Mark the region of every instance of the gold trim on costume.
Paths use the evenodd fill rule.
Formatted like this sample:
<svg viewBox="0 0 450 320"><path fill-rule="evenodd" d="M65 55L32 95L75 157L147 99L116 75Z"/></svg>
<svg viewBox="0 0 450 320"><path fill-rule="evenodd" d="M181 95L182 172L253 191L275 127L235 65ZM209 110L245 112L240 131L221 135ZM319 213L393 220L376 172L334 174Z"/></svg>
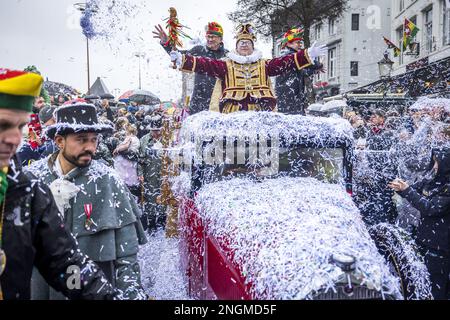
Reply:
<svg viewBox="0 0 450 320"><path fill-rule="evenodd" d="M304 53L305 57L308 62L308 63L313 64L313 62L309 55L307 48L306 50L305 48Z"/></svg>
<svg viewBox="0 0 450 320"><path fill-rule="evenodd" d="M209 111L220 112L220 107L219 109L220 102L220 98L222 94L222 80L218 79L217 78L215 84L211 98L209 107Z"/></svg>
<svg viewBox="0 0 450 320"><path fill-rule="evenodd" d="M196 68L197 60L197 59L194 55L193 57L193 63L192 72L194 72Z"/></svg>
<svg viewBox="0 0 450 320"><path fill-rule="evenodd" d="M191 56L193 59L193 65L192 69L187 68L185 65L187 61L186 56L184 53L182 56L182 63L180 69L181 70L185 72L189 72L190 73L194 72L196 65L196 57L192 56Z"/></svg>
<svg viewBox="0 0 450 320"><path fill-rule="evenodd" d="M298 60L298 56L296 52L294 55L294 60L298 70L301 70L313 64L313 63L310 58L308 54L306 48L303 52L305 57L305 59L309 62L300 67L300 64Z"/></svg>

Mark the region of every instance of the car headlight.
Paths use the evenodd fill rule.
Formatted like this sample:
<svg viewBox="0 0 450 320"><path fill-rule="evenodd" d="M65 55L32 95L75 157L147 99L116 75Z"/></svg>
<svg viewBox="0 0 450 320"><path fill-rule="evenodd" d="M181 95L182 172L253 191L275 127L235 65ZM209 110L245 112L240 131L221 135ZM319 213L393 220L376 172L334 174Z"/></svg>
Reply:
<svg viewBox="0 0 450 320"><path fill-rule="evenodd" d="M356 258L353 256L345 254L332 254L331 259L332 262L339 267L345 272L351 272L355 270Z"/></svg>

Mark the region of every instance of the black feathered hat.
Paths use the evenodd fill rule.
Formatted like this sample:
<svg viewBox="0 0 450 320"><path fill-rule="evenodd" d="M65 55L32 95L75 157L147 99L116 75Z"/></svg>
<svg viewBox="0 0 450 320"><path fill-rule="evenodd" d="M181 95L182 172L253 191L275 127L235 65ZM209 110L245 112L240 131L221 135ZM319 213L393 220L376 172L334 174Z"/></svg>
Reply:
<svg viewBox="0 0 450 320"><path fill-rule="evenodd" d="M56 123L46 129L46 134L51 140L57 135L65 135L75 133L88 132L105 133L110 133L113 131L113 127L107 124L99 123L95 106L91 104L78 103L78 104L67 105L58 108L55 112Z"/></svg>

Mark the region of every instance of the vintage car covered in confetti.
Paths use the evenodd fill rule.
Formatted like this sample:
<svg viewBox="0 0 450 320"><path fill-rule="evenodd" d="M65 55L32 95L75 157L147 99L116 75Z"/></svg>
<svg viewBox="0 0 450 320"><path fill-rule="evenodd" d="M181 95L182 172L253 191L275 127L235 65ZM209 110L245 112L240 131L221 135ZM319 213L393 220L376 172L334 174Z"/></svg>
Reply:
<svg viewBox="0 0 450 320"><path fill-rule="evenodd" d="M352 200L352 173L353 141L352 129L348 122L340 118L325 118L262 112L238 112L227 115L205 111L186 118L180 132L182 154L180 175L172 179L172 189L179 203L180 245L182 264L191 297L197 299L429 299L431 295L427 271L411 240L400 230L390 225L382 224L368 229L362 220L358 209Z"/></svg>

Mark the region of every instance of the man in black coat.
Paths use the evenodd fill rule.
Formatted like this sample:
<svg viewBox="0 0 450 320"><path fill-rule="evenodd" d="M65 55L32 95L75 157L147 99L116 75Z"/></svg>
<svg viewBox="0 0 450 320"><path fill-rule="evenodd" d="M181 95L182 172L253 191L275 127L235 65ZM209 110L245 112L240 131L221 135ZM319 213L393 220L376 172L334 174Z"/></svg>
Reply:
<svg viewBox="0 0 450 320"><path fill-rule="evenodd" d="M49 188L39 182L31 175L25 175L21 170L20 165L14 155L22 138L22 129L27 124L32 107L32 100L39 94L43 79L39 75L0 68L0 262L0 299L13 300L30 300L30 282L33 266L37 267L48 283L67 297L73 299L114 299L116 293L96 264L86 256L81 253L74 237L66 231L61 217Z"/></svg>
<svg viewBox="0 0 450 320"><path fill-rule="evenodd" d="M23 144L21 148L17 153L17 157L20 162L22 166L26 166L37 160L41 159L48 156L52 154L58 150L56 145L53 140L43 137L41 138L42 144L38 148L34 149L28 144ZM53 114L57 107L51 106L44 106L39 113L39 120L43 129L55 123L55 118L54 120Z"/></svg>
<svg viewBox="0 0 450 320"><path fill-rule="evenodd" d="M223 39L223 30L219 23L213 22L209 22L206 28L206 45L197 45L189 50L179 50L183 54L187 53L193 56L206 57L214 59L223 59L229 51L224 48ZM193 96L192 94L190 105L190 115L209 109L212 95L215 85L216 79L207 75L195 73ZM168 36L159 24L154 32L154 38L160 39L160 43L169 55L172 49L172 48L168 42Z"/></svg>
<svg viewBox="0 0 450 320"><path fill-rule="evenodd" d="M314 64L306 68L299 70L293 70L276 78L275 91L277 99L277 111L286 114L300 114L305 115L305 109L308 104L305 89L305 77L308 77L323 70L323 65L316 60ZM284 36L282 43L283 50L280 52L280 56L285 56L298 52L302 47L303 33L302 29L290 29Z"/></svg>
<svg viewBox="0 0 450 320"><path fill-rule="evenodd" d="M396 179L390 183L390 187L409 202L414 207L420 211L420 223L417 229L416 241L425 257L425 262L429 271L432 284L432 291L435 299L450 299L450 287L449 279L450 267L450 160L450 149L443 149L441 150L433 150L430 168L430 173L427 177L411 186L409 186L404 180Z"/></svg>
<svg viewBox="0 0 450 320"><path fill-rule="evenodd" d="M377 151L385 150L389 150L395 142L394 134L392 130L388 130L385 126L386 118L385 113L381 110L378 109L373 111L372 115L370 116L369 129L366 140L367 140L367 148L370 150L379 150Z"/></svg>

